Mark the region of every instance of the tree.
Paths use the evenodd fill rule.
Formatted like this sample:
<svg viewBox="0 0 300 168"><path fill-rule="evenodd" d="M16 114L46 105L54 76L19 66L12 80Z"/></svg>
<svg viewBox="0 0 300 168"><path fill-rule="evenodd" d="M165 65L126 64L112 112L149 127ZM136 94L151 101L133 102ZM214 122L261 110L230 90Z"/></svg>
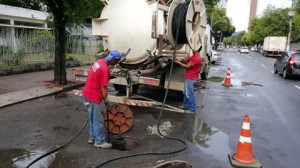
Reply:
<svg viewBox="0 0 300 168"><path fill-rule="evenodd" d="M39 10L45 9L53 15L53 19L55 31L55 52L54 75L54 83L57 84L63 85L67 83L66 75L65 56L65 48L67 36L66 32L67 24L74 27L81 26L86 19L91 18L98 17L104 5L98 0L0 0L0 4L10 5L13 6L26 8L30 9Z"/></svg>
<svg viewBox="0 0 300 168"><path fill-rule="evenodd" d="M236 40L236 44L239 46L243 45L242 44L241 40L243 36L244 36L246 32L244 31L242 31L237 35Z"/></svg>
<svg viewBox="0 0 300 168"><path fill-rule="evenodd" d="M226 10L223 8L214 8L211 15L211 25L214 32L218 32L221 34L218 38L217 41L222 41L223 37L230 37L235 31L235 27L231 25L231 23L229 19L226 15Z"/></svg>
<svg viewBox="0 0 300 168"><path fill-rule="evenodd" d="M67 23L74 23L74 26L79 26L88 18L95 17L99 15L102 8L103 8L103 4L98 0L43 0L39 0L46 5L48 10L52 13L53 17L54 24L55 30L55 54L54 77L54 83L56 84L63 85L67 83L66 74L65 58L66 50L66 40L67 38L66 33Z"/></svg>
<svg viewBox="0 0 300 168"><path fill-rule="evenodd" d="M253 19L251 22L249 30L250 30L250 34L252 42L255 44L262 44L264 40L265 37L270 36L287 36L288 32L289 25L288 24L290 18L288 16L288 12L292 10L289 8L281 9L277 9L273 6L268 6L264 13L262 17ZM292 41L299 41L300 39L300 17L298 13L296 16L292 18L293 23L292 36Z"/></svg>
<svg viewBox="0 0 300 168"><path fill-rule="evenodd" d="M251 37L249 33L245 33L242 37L240 41L242 45L244 45L248 46L252 45Z"/></svg>
<svg viewBox="0 0 300 168"><path fill-rule="evenodd" d="M219 0L203 0L206 8L207 9L207 13L208 19L209 21L211 19L212 13L215 8L215 6L221 1Z"/></svg>
<svg viewBox="0 0 300 168"><path fill-rule="evenodd" d="M226 39L225 37L223 41L225 45L232 45L233 43L233 37L226 37Z"/></svg>
<svg viewBox="0 0 300 168"><path fill-rule="evenodd" d="M41 10L42 6L40 2L36 0L0 0L0 4L12 6L25 8L35 10Z"/></svg>

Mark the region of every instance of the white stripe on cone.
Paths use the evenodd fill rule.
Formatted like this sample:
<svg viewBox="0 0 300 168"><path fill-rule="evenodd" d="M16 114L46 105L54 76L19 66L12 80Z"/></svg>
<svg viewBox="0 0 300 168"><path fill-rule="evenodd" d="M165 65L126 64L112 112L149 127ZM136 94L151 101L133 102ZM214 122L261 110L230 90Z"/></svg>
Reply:
<svg viewBox="0 0 300 168"><path fill-rule="evenodd" d="M242 129L246 130L250 130L250 123L243 122Z"/></svg>
<svg viewBox="0 0 300 168"><path fill-rule="evenodd" d="M240 136L239 138L239 142L244 143L252 143L251 138L252 137L246 137Z"/></svg>

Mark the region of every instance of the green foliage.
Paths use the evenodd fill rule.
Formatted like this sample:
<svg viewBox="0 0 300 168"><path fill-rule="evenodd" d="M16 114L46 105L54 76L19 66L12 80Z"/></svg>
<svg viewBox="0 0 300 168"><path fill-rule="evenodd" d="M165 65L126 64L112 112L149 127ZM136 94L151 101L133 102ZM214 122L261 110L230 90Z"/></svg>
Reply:
<svg viewBox="0 0 300 168"><path fill-rule="evenodd" d="M294 42L300 41L300 14L296 15L293 19L293 24L291 37L292 41L296 41Z"/></svg>
<svg viewBox="0 0 300 168"><path fill-rule="evenodd" d="M217 5L218 2L220 2L220 0L203 0L206 8L207 10L207 14L209 21L211 18L211 17L216 5Z"/></svg>
<svg viewBox="0 0 300 168"><path fill-rule="evenodd" d="M5 46L0 46L0 57L1 55L0 60L1 62L7 65L20 65L21 62L24 57L24 52L21 48L18 52L14 53L13 52L11 47Z"/></svg>
<svg viewBox="0 0 300 168"><path fill-rule="evenodd" d="M232 45L233 43L233 37L226 37L225 39L224 37L223 43L227 45Z"/></svg>
<svg viewBox="0 0 300 168"><path fill-rule="evenodd" d="M300 11L300 0L296 0L295 5L295 10L299 15Z"/></svg>
<svg viewBox="0 0 300 168"><path fill-rule="evenodd" d="M215 32L219 32L223 35L222 36L227 37L231 36L235 31L235 27L231 25L231 23L229 19L226 15L226 10L223 8L216 8L214 9L213 10L210 19L212 20L210 20L212 27L213 31ZM219 39L215 39L218 41L222 41ZM219 37L220 38L221 38L221 36Z"/></svg>
<svg viewBox="0 0 300 168"><path fill-rule="evenodd" d="M245 31L241 31L238 35L234 36L232 36L232 41L234 45L241 46L242 44L241 40L244 35L245 35Z"/></svg>
<svg viewBox="0 0 300 168"><path fill-rule="evenodd" d="M262 44L263 42L265 37L270 36L287 36L289 29L289 19L288 12L292 10L289 8L281 9L277 9L273 6L268 6L266 10L264 11L264 15L260 18L256 18L251 21L250 28L250 36L252 44ZM300 17L298 13L296 16L292 18L293 23L292 36L292 41L299 41L300 39Z"/></svg>
<svg viewBox="0 0 300 168"><path fill-rule="evenodd" d="M11 47L2 45L0 47L0 55L11 53L12 53L12 51Z"/></svg>
<svg viewBox="0 0 300 168"><path fill-rule="evenodd" d="M74 23L75 26L79 26L86 20L84 19L99 17L101 11L104 6L99 0L65 0L60 4L62 5L58 5L59 3L54 4L52 0L39 0L42 2L47 6L48 11L55 15L60 14L56 12L63 12L64 19L69 23Z"/></svg>
<svg viewBox="0 0 300 168"><path fill-rule="evenodd" d="M242 37L240 41L242 45L247 46L253 45L252 44L251 37L249 33L245 33Z"/></svg>
<svg viewBox="0 0 300 168"><path fill-rule="evenodd" d="M12 6L25 8L30 9L37 10L41 10L42 6L39 1L40 0L0 0L0 4Z"/></svg>

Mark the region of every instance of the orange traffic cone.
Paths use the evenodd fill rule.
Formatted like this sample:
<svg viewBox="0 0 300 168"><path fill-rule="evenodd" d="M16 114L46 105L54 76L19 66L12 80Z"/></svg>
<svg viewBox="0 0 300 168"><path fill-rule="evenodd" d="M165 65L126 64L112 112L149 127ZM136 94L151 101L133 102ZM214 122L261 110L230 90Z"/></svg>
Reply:
<svg viewBox="0 0 300 168"><path fill-rule="evenodd" d="M244 120L241 131L237 148L236 153L232 155L229 155L229 157L231 164L235 167L243 167L258 168L262 167L260 162L254 158L254 156L252 152L252 145L250 127L249 116L247 113L244 118Z"/></svg>
<svg viewBox="0 0 300 168"><path fill-rule="evenodd" d="M226 77L223 84L221 85L225 86L230 87L232 86L231 82L230 73L230 69L229 67L227 72Z"/></svg>

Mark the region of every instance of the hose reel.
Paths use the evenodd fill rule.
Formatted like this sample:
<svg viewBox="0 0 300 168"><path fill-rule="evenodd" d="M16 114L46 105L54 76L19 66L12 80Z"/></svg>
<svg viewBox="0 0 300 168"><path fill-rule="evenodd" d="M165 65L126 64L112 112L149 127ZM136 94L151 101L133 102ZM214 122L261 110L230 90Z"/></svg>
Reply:
<svg viewBox="0 0 300 168"><path fill-rule="evenodd" d="M171 43L174 48L179 49L185 44L188 44L192 50L197 50L202 46L202 42L201 38L200 29L202 18L202 16L205 12L205 8L204 4L202 0L192 0L188 1L182 0L174 0L171 5L169 9L168 24L168 36ZM177 30L179 32L178 34L178 38L176 39ZM206 26L206 23L202 23L205 24Z"/></svg>

